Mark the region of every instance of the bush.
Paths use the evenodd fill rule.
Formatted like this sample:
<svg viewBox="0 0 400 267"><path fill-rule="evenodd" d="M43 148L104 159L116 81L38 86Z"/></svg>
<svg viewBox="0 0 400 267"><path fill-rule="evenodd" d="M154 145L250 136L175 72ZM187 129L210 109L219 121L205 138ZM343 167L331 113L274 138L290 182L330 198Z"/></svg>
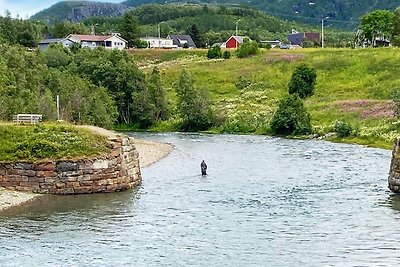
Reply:
<svg viewBox="0 0 400 267"><path fill-rule="evenodd" d="M270 124L271 130L273 134L280 135L303 134L307 134L311 133L312 126L311 125L310 115L304 106L303 102L297 94L294 94L287 96L280 101L278 108L274 114Z"/></svg>
<svg viewBox="0 0 400 267"><path fill-rule="evenodd" d="M306 65L307 64L302 64L296 68L292 75L291 79L289 83L289 94L293 94L297 93L300 97L301 98L305 98L313 95L316 81L316 77L317 77L315 69Z"/></svg>
<svg viewBox="0 0 400 267"><path fill-rule="evenodd" d="M242 76L239 76L239 80L235 83L235 85L237 89L241 90L249 86L250 84L251 86L251 81Z"/></svg>
<svg viewBox="0 0 400 267"><path fill-rule="evenodd" d="M225 59L229 59L231 57L231 53L228 51L224 51L222 57Z"/></svg>
<svg viewBox="0 0 400 267"><path fill-rule="evenodd" d="M207 57L208 59L221 58L222 56L221 50L220 46L214 46L210 48L207 53Z"/></svg>
<svg viewBox="0 0 400 267"><path fill-rule="evenodd" d="M345 138L343 137L348 137L352 134L354 130L351 124L343 121L336 121L334 125L334 131L338 137Z"/></svg>
<svg viewBox="0 0 400 267"><path fill-rule="evenodd" d="M391 97L394 103L394 110L396 117L400 118L400 88L394 88L391 93Z"/></svg>
<svg viewBox="0 0 400 267"><path fill-rule="evenodd" d="M253 41L249 41L248 39L245 39L242 45L236 50L236 54L238 58L242 58L257 54L259 48L258 47L258 43Z"/></svg>

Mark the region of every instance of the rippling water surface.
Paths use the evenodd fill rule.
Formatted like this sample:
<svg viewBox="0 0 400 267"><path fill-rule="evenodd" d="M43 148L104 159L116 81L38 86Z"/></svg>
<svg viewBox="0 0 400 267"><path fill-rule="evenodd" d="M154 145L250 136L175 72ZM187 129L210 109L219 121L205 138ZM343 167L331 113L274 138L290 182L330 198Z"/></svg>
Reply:
<svg viewBox="0 0 400 267"><path fill-rule="evenodd" d="M122 193L74 196L45 196L37 201L0 214L0 266L10 266L217 266L362 266L381 265L394 266L400 262L400 198L387 191L387 177L390 161L390 151L317 141L306 141L275 139L258 136L180 134L139 134L140 138L171 143L175 145L174 151L166 158L156 164L142 170L143 182L140 188ZM209 175L205 177L200 176L200 163L203 158L207 162Z"/></svg>

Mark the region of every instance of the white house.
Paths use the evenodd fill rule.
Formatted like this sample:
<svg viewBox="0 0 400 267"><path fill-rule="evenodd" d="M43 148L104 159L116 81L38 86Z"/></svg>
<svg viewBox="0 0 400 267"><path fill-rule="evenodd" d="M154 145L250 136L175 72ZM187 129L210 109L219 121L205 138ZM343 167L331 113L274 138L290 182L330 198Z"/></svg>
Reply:
<svg viewBox="0 0 400 267"><path fill-rule="evenodd" d="M173 44L173 40L168 38L149 37L142 37L141 40L147 42L148 46L146 47L151 48L160 48L169 49L178 48L178 46Z"/></svg>
<svg viewBox="0 0 400 267"><path fill-rule="evenodd" d="M264 45L268 44L272 47L270 48L281 47L279 46L283 43L282 42L278 40L272 41L268 41L269 40L265 41L260 41L260 43Z"/></svg>
<svg viewBox="0 0 400 267"><path fill-rule="evenodd" d="M127 41L122 38L117 34L109 35L85 35L71 34L65 39L69 39L77 43L80 43L82 47L96 48L97 47L103 47L106 49L114 49L123 50L127 45Z"/></svg>

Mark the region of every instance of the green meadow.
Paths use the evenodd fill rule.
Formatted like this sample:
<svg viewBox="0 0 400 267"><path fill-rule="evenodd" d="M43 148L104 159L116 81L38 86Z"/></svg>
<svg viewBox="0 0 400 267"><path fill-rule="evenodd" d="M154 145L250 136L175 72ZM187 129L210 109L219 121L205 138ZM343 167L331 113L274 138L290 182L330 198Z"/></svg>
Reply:
<svg viewBox="0 0 400 267"><path fill-rule="evenodd" d="M207 60L201 51L191 52L180 52L179 57L167 56L168 51L159 52L158 58L152 54L152 58L145 54L136 57L139 65L145 71L150 71L156 62L161 71L163 82L168 91L172 104L175 100L174 85L184 67L194 78L195 86L207 88L213 100L216 113L217 126L210 131L215 132L268 134L270 120L280 99L287 94L288 83L295 68L301 63L305 63L315 68L317 73L317 82L314 95L306 100L305 104L311 115L315 134L331 141L355 143L378 147L390 148L394 139L400 131L400 123L394 115L394 107L391 98L393 91L400 90L400 50L396 48L379 48L377 49L308 49L286 50L276 49L266 50L262 49L259 54L253 57L241 59L233 57L226 60ZM354 128L353 136L343 139L338 138L331 134L334 123L338 120L348 123ZM158 124L152 130L165 130L172 129L175 122L174 118L169 121Z"/></svg>

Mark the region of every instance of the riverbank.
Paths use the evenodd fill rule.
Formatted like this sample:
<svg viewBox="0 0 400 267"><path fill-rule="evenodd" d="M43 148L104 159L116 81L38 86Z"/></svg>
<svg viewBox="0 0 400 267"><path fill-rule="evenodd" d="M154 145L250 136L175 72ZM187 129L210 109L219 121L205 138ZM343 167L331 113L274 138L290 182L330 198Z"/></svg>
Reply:
<svg viewBox="0 0 400 267"><path fill-rule="evenodd" d="M147 167L151 165L165 157L172 151L173 147L169 144L159 143L147 141L136 139L134 139L134 143L139 154L139 162L141 167ZM22 204L26 202L31 201L36 198L41 196L40 194L36 194L24 192L13 191L7 190L0 188L0 211L15 206ZM119 134L107 130L102 128L91 126L79 126L88 129L98 134L110 137L113 137Z"/></svg>

